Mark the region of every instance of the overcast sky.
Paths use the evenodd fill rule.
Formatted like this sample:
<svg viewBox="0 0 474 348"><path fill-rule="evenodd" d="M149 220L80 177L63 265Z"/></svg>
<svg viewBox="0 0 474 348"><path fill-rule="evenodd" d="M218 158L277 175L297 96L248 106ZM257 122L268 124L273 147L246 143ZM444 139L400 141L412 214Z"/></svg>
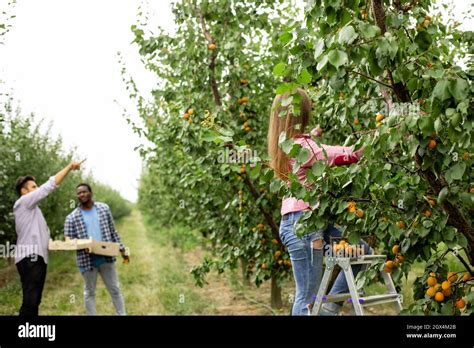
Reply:
<svg viewBox="0 0 474 348"><path fill-rule="evenodd" d="M24 113L34 112L38 117L53 122L53 134L62 136L67 148L78 146L77 160L87 156L86 171L91 171L95 178L120 191L122 195L132 201L136 201L138 184L141 168L140 156L133 149L142 142L132 131L122 116L123 106L133 113L134 108L129 99L122 81L117 55L118 50L122 52L128 69L142 91L149 91L156 83L153 76L144 69L139 59L137 46L129 44L134 39L129 27L136 23L139 0L18 0L12 12L17 16L11 23L13 27L6 37L4 45L0 45L0 76L6 83L1 87L13 90L13 95L20 103ZM169 31L173 31L173 18L170 9L170 0L152 0L150 6L152 27L159 25ZM461 13L472 5L472 1L456 1L455 15L460 21ZM472 20L462 23L462 30L473 29ZM5 4L7 0L0 0L0 6Z"/></svg>

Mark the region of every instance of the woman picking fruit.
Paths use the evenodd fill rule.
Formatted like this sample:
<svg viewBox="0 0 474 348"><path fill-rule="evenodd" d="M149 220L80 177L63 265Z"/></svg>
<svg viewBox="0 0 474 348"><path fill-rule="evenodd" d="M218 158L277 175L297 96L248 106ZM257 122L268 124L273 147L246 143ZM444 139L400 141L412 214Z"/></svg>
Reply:
<svg viewBox="0 0 474 348"><path fill-rule="evenodd" d="M311 168L315 161L325 161L329 166L350 164L358 161L362 154L363 148L356 151L351 147L324 145L326 144L317 145L305 131L311 119L311 101L307 93L301 89L296 89L300 97L300 115L294 115L289 106L282 106L282 101L290 95L288 93L276 96L272 105L268 135L268 152L271 159L270 164L275 173L280 179L288 181L288 173L293 170L295 159L287 156L279 146L280 134L284 132L287 139L292 138L294 142L309 150L310 156L295 173L302 184L306 181L305 171ZM311 209L310 204L292 197L283 198L281 212L280 237L283 243L287 248L290 255L296 287L292 315L306 315L310 313L308 308L317 293L321 281L324 246L328 247L330 237L340 237L342 233L336 228L330 225L324 230L310 232L300 238L295 235L295 226L304 211ZM329 294L345 293L349 291L343 273L340 272ZM337 314L342 306L335 303L327 303L322 306L322 314L330 315ZM311 131L312 136L321 136L321 129L317 127ZM371 253L370 248L365 242L361 242L367 255ZM360 270L361 266L353 266L354 276Z"/></svg>

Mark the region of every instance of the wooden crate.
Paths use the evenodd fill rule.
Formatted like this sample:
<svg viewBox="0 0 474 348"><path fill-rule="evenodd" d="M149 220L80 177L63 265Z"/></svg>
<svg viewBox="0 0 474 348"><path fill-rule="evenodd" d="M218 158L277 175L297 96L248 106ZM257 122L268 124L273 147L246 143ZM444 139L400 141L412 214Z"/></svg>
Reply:
<svg viewBox="0 0 474 348"><path fill-rule="evenodd" d="M94 254L108 256L116 256L120 254L119 250L120 246L119 243L108 242L98 241L93 240L92 245L92 253Z"/></svg>
<svg viewBox="0 0 474 348"><path fill-rule="evenodd" d="M91 239L71 239L67 238L65 241L59 240L54 241L50 239L48 247L49 250L67 250L65 251L75 250L88 249L90 253L98 255L109 256L116 256L120 253L119 249L120 247L119 243L107 242L102 241L98 241Z"/></svg>

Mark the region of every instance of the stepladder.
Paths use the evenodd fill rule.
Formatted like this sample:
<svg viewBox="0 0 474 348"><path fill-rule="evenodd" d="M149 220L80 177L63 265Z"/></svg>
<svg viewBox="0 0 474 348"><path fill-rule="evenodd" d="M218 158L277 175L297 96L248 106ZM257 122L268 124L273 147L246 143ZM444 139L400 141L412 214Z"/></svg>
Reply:
<svg viewBox="0 0 474 348"><path fill-rule="evenodd" d="M360 316L365 315L364 307L388 303L392 303L398 314L402 309L402 297L397 292L390 274L383 271L380 273L386 287L386 293L377 295L365 296L361 289L358 290L352 268L353 265L362 265L361 273L365 271L369 265L375 262L386 259L386 255L361 255L356 257L330 256L326 257L326 263L324 272L320 286L312 307L311 315L319 315L323 304L331 302L339 302L348 301L352 304L355 314ZM349 291L348 293L332 294L328 294L329 283L333 274L336 269L337 264L343 273L346 280Z"/></svg>

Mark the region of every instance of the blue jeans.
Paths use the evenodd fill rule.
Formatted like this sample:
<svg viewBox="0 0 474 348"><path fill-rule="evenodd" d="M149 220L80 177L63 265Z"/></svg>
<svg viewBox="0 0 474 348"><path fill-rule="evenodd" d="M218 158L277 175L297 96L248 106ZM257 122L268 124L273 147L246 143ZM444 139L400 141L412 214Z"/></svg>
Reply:
<svg viewBox="0 0 474 348"><path fill-rule="evenodd" d="M96 315L96 304L95 299L97 279L97 274L100 274L107 289L112 299L117 315L126 315L124 300L120 288L118 277L115 266L115 263L111 262L107 262L91 269L81 273L85 281L84 290L85 305L86 307L87 315Z"/></svg>
<svg viewBox="0 0 474 348"><path fill-rule="evenodd" d="M300 238L295 235L295 225L303 212L288 213L288 219L281 221L279 234L283 243L288 250L292 264L293 274L296 286L295 293L295 297L292 310L292 315L309 315L308 305L314 302L313 298L317 293L321 282L323 270L323 253L330 251L330 237L341 237L341 231L331 225L327 228L323 230L307 233ZM335 282L329 293L330 294L347 293L349 290L343 273L339 272ZM313 241L324 240L324 246L318 249L313 247ZM335 304L326 304L331 306L326 310L336 311L340 310L341 305ZM360 270L362 265L351 266L355 277ZM366 254L370 254L370 247L362 240L361 243L364 247Z"/></svg>

